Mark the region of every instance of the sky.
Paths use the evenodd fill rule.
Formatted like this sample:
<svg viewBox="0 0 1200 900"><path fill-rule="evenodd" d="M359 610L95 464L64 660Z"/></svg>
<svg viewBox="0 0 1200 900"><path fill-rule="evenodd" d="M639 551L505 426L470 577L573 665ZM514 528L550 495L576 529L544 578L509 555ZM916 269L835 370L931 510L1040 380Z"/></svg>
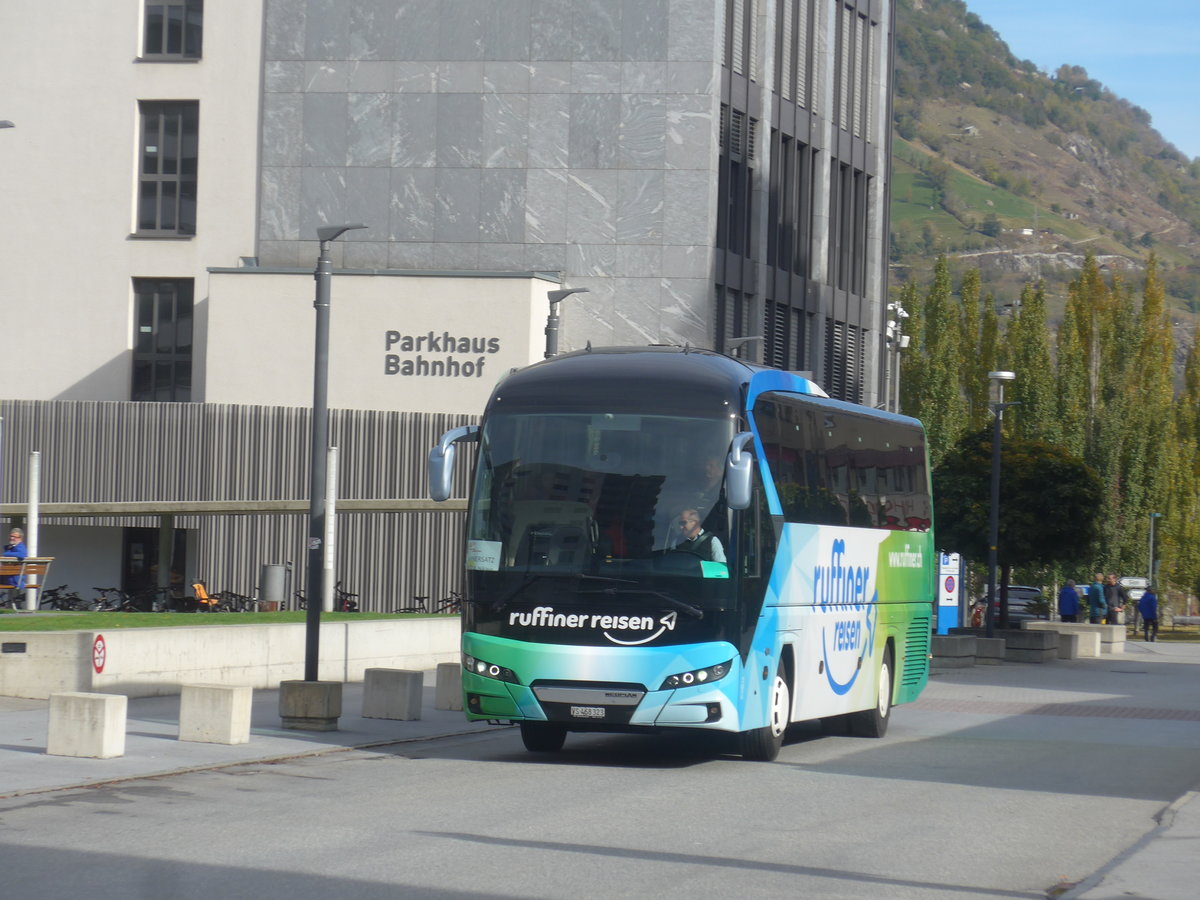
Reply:
<svg viewBox="0 0 1200 900"><path fill-rule="evenodd" d="M1196 0L1083 0L964 0L968 9L994 29L1017 58L1031 61L1049 74L1064 64L1080 66L1113 93L1150 113L1153 128L1189 158L1200 158L1200 2Z"/></svg>

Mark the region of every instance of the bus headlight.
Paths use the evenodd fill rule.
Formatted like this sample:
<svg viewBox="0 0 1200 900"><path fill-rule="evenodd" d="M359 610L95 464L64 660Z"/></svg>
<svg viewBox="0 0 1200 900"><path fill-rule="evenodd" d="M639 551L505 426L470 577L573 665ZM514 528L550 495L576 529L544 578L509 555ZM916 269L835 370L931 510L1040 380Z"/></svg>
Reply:
<svg viewBox="0 0 1200 900"><path fill-rule="evenodd" d="M703 684L721 679L730 671L732 660L720 664L676 674L667 677L661 685L660 690L672 689Z"/></svg>
<svg viewBox="0 0 1200 900"><path fill-rule="evenodd" d="M510 669L464 654L463 659L463 666L467 671L477 675L511 683L519 683L515 673Z"/></svg>

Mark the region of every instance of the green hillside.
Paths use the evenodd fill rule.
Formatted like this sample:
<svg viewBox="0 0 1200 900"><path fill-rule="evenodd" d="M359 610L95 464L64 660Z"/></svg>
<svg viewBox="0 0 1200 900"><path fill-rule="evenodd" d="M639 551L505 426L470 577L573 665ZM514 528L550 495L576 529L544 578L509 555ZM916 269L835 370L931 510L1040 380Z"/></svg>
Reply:
<svg viewBox="0 0 1200 900"><path fill-rule="evenodd" d="M1002 302L1014 300L1024 283L1042 276L1052 297L1071 279L1087 251L1104 258L1105 268L1134 281L1151 252L1156 253L1182 334L1187 332L1200 310L1200 162L1187 159L1155 132L1145 111L1116 96L1078 67L1064 67L1050 75L1013 56L999 35L958 0L897 0L897 36L892 194L892 282L926 277L937 254L946 253L954 270L979 267L985 288Z"/></svg>

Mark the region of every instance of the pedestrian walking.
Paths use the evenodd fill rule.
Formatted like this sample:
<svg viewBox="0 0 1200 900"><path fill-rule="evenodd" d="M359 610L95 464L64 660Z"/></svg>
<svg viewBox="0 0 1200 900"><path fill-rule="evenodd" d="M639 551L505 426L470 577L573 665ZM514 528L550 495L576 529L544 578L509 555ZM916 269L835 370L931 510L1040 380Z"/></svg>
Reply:
<svg viewBox="0 0 1200 900"><path fill-rule="evenodd" d="M1058 610L1061 622L1077 623L1078 618L1080 599L1073 580L1068 580L1061 590L1058 599Z"/></svg>
<svg viewBox="0 0 1200 900"><path fill-rule="evenodd" d="M1148 642L1156 641L1158 630L1158 600L1152 588L1147 588L1138 601L1138 609L1143 623L1145 639Z"/></svg>

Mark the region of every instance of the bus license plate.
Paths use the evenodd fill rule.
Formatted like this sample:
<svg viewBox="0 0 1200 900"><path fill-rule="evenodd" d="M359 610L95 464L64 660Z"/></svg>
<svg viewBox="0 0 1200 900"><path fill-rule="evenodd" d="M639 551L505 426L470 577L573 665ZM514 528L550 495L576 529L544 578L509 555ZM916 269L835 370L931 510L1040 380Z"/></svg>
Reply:
<svg viewBox="0 0 1200 900"><path fill-rule="evenodd" d="M601 719L605 717L605 711L604 707L588 706L570 706L570 715L575 718L586 718Z"/></svg>

